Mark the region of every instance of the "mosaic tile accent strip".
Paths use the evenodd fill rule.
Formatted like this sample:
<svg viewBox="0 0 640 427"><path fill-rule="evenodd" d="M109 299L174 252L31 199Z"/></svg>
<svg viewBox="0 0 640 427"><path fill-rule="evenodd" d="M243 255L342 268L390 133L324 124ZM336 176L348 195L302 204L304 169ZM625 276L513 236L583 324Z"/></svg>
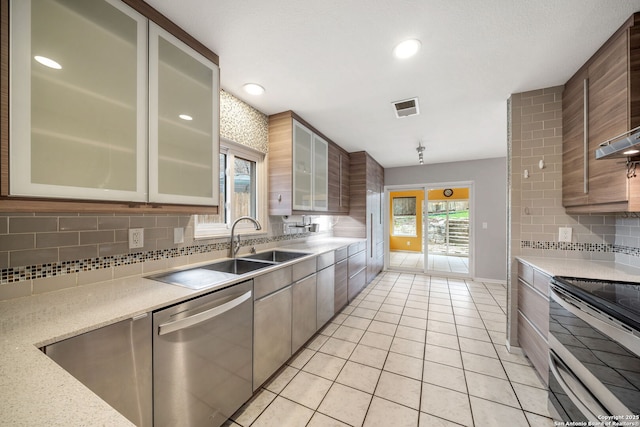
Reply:
<svg viewBox="0 0 640 427"><path fill-rule="evenodd" d="M540 241L521 241L520 247L524 249L559 250L577 251L586 252L614 252L613 245L607 244L581 243L558 242Z"/></svg>
<svg viewBox="0 0 640 427"><path fill-rule="evenodd" d="M57 276L101 269L178 257L224 250L228 250L230 246L229 242L221 242L201 245L195 245L184 247L110 256L70 261L2 269L0 273L0 284L10 283ZM297 233L297 234L245 239L241 241L241 246L253 246L308 237L311 233Z"/></svg>
<svg viewBox="0 0 640 427"><path fill-rule="evenodd" d="M613 252L638 257L640 257L640 248L632 247L617 245L613 245Z"/></svg>
<svg viewBox="0 0 640 427"><path fill-rule="evenodd" d="M268 151L268 117L264 114L230 94L224 91L220 91L220 134L221 136L237 143L245 145L266 154Z"/></svg>

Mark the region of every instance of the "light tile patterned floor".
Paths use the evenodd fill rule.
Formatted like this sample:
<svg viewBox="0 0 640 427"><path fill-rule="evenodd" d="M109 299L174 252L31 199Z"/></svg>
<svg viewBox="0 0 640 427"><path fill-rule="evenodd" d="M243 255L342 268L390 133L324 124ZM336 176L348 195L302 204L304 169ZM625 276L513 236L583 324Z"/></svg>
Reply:
<svg viewBox="0 0 640 427"><path fill-rule="evenodd" d="M546 410L547 393L526 357L508 353L504 344L506 288L502 285L403 273L385 272L378 276L362 293L315 336L242 408L227 422L227 426L315 427L320 426L394 426L445 427L459 425L481 427L554 426Z"/></svg>
<svg viewBox="0 0 640 427"><path fill-rule="evenodd" d="M450 256L435 254L430 254L428 258L428 269L434 271L459 273L468 274L469 270L468 263L468 257L454 256ZM417 269L424 270L424 253L391 251L389 263L391 268Z"/></svg>

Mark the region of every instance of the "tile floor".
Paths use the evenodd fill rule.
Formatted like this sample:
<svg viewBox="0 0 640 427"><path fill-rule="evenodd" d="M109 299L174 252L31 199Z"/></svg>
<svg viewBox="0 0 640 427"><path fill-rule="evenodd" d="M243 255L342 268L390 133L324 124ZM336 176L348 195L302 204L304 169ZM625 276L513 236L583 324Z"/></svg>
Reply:
<svg viewBox="0 0 640 427"><path fill-rule="evenodd" d="M360 295L317 334L242 408L227 422L227 426L275 426L382 426L389 427L412 426L510 426L554 426L546 410L546 390L525 357L508 353L504 344L506 288L502 285L403 273L385 272L378 276Z"/></svg>
<svg viewBox="0 0 640 427"><path fill-rule="evenodd" d="M461 273L465 274L469 274L468 257L450 256L435 254L430 254L428 258L428 269L433 271ZM418 253L395 251L390 251L390 268L424 269L424 253Z"/></svg>

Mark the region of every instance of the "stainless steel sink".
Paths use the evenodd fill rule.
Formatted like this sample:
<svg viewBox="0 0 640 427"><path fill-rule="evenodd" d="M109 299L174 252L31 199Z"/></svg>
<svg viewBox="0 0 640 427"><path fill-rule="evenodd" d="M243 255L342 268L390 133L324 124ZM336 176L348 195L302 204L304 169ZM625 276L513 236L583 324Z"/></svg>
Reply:
<svg viewBox="0 0 640 427"><path fill-rule="evenodd" d="M203 289L214 286L225 281L235 279L240 275L254 271L274 265L276 263L258 260L231 259L217 262L196 268L192 268L183 270L157 274L147 277L147 278L196 290Z"/></svg>
<svg viewBox="0 0 640 427"><path fill-rule="evenodd" d="M273 251L268 251L250 255L242 257L245 259L251 259L267 261L277 263L285 262L309 255L308 253L297 252L293 252L277 250L271 250Z"/></svg>
<svg viewBox="0 0 640 427"><path fill-rule="evenodd" d="M268 267L273 265L273 262L266 262L263 260L254 260L235 258L237 259L232 259L218 262L203 266L200 268L210 270L238 275L244 274L253 271Z"/></svg>

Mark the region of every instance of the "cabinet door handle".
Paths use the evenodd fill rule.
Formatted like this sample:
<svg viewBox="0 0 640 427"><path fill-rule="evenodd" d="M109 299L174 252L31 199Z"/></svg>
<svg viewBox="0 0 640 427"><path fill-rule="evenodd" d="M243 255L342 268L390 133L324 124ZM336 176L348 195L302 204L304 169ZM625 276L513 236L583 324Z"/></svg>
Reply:
<svg viewBox="0 0 640 427"><path fill-rule="evenodd" d="M583 119L584 117L583 129L583 193L588 195L589 189L588 177L589 165L589 101L589 79L585 78L583 82Z"/></svg>
<svg viewBox="0 0 640 427"><path fill-rule="evenodd" d="M371 235L370 244L370 249L371 253L370 257L373 258L374 238L374 216L372 212L370 215L370 237Z"/></svg>
<svg viewBox="0 0 640 427"><path fill-rule="evenodd" d="M343 207L342 194L342 176L343 167L342 163L343 157L341 154L339 157L339 207Z"/></svg>

